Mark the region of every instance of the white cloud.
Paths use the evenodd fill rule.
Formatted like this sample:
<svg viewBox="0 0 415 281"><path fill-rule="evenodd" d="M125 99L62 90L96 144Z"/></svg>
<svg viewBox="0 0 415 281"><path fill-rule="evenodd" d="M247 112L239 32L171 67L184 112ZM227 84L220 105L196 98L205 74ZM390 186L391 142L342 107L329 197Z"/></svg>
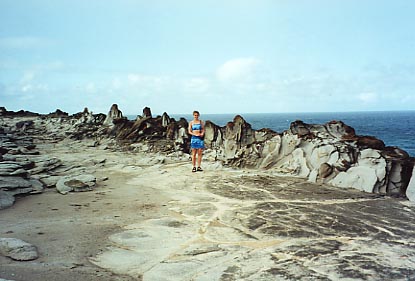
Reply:
<svg viewBox="0 0 415 281"><path fill-rule="evenodd" d="M241 81L245 81L253 79L258 65L260 64L260 60L253 58L236 58L238 59L233 59L226 62L218 68L216 74L218 79L223 82L230 81L234 81L238 80Z"/></svg>
<svg viewBox="0 0 415 281"><path fill-rule="evenodd" d="M192 93L202 93L207 94L210 88L210 83L209 79L205 78L197 77L199 78L189 78L184 80L183 83L183 87L185 91Z"/></svg>
<svg viewBox="0 0 415 281"><path fill-rule="evenodd" d="M35 92L39 94L44 93L45 93L49 90L49 86L47 84L37 83L27 83L29 84L25 84L21 85L20 90L24 93L31 92Z"/></svg>
<svg viewBox="0 0 415 281"><path fill-rule="evenodd" d="M20 80L21 85L22 84L26 84L29 83L33 81L35 77L35 72L33 71L26 71L23 76Z"/></svg>
<svg viewBox="0 0 415 281"><path fill-rule="evenodd" d="M94 82L90 82L85 85L85 89L86 93L93 94L97 92L97 88Z"/></svg>
<svg viewBox="0 0 415 281"><path fill-rule="evenodd" d="M46 92L49 90L49 86L47 84L36 81L36 76L37 78L36 72L34 71L29 70L24 73L19 82L19 88L22 93L36 92L37 93Z"/></svg>
<svg viewBox="0 0 415 281"><path fill-rule="evenodd" d="M113 78L111 85L111 87L113 90L117 90L121 88L122 87L122 83L120 79L121 78L115 77L117 78Z"/></svg>
<svg viewBox="0 0 415 281"><path fill-rule="evenodd" d="M378 77L356 77L352 75L337 75L330 72L303 71L286 73L273 69L266 71L269 66L255 58L240 58L227 61L206 75L185 76L165 75L154 75L136 72L126 73L119 72L93 76L88 76L84 73L73 75L74 69L58 61L18 68L18 74L0 87L0 97L6 105L15 104L19 101L35 97L37 108L59 107L74 112L86 106L95 112L107 112L112 103L117 103L123 112L129 114L139 113L144 106L149 106L155 114L165 111L178 113L189 112L195 108L205 113L234 112L240 113L249 112L321 111L352 110L362 110L375 109L380 106L395 108L397 103L394 91L385 91L385 83L378 84ZM409 108L414 99L412 94L406 92L399 101L399 105L404 104ZM28 101L22 104L33 106ZM355 93L351 99L349 93ZM71 75L61 76L67 73Z"/></svg>
<svg viewBox="0 0 415 281"><path fill-rule="evenodd" d="M28 36L22 36L20 37L10 37L0 38L0 48L13 49L23 49L42 48L49 47L55 45L56 43L55 41L47 38Z"/></svg>
<svg viewBox="0 0 415 281"><path fill-rule="evenodd" d="M378 98L378 95L376 93L370 92L366 92L358 95L358 99L363 102L366 103L372 103L377 102Z"/></svg>
<svg viewBox="0 0 415 281"><path fill-rule="evenodd" d="M159 84L167 82L170 78L169 77L161 76L155 76L138 74L131 73L133 74L128 74L127 77L128 81L133 84Z"/></svg>

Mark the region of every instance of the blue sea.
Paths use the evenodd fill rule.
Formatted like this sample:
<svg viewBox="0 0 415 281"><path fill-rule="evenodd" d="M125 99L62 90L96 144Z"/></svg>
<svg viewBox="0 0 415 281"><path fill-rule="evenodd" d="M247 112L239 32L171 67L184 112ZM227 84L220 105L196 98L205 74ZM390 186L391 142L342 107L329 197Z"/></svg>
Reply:
<svg viewBox="0 0 415 281"><path fill-rule="evenodd" d="M296 120L300 120L310 124L323 124L333 120L340 120L355 129L356 134L373 136L384 141L387 146L396 146L406 151L413 157L415 157L415 111L377 111L375 112L355 112L311 113L270 113L252 114L254 113L239 114L251 125L253 129L269 128L279 133L290 128L290 123ZM227 122L232 121L236 114L202 114L200 118L203 120L209 120L220 126L224 126ZM177 120L181 117L185 117L189 121L193 119L191 114L173 114L169 116Z"/></svg>

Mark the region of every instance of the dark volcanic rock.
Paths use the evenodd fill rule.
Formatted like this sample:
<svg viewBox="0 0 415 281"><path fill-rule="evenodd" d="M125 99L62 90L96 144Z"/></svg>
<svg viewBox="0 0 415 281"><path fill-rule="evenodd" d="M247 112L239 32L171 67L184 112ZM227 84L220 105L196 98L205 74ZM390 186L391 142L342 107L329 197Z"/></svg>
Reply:
<svg viewBox="0 0 415 281"><path fill-rule="evenodd" d="M107 125L112 126L114 121L115 120L123 118L123 116L122 112L118 109L118 105L117 104L113 104L110 109L110 110L105 119L103 123L105 125Z"/></svg>
<svg viewBox="0 0 415 281"><path fill-rule="evenodd" d="M385 149L385 145L384 142L374 137L370 136L361 136L357 138L357 145L362 149L370 148L378 150L382 150Z"/></svg>
<svg viewBox="0 0 415 281"><path fill-rule="evenodd" d="M0 116L5 117L33 117L40 116L40 114L22 110L16 112L12 111L8 111L5 107L0 107Z"/></svg>
<svg viewBox="0 0 415 281"><path fill-rule="evenodd" d="M68 117L69 115L68 113L61 111L63 110L58 109L54 112L50 113L46 115L46 117L55 118L64 117Z"/></svg>
<svg viewBox="0 0 415 281"><path fill-rule="evenodd" d="M20 130L25 131L29 128L33 128L34 124L33 120L29 120L27 121L23 121L17 122L15 126L16 126L16 129Z"/></svg>
<svg viewBox="0 0 415 281"><path fill-rule="evenodd" d="M152 118L152 116L151 109L149 107L145 107L143 110L143 112L142 117L147 118Z"/></svg>

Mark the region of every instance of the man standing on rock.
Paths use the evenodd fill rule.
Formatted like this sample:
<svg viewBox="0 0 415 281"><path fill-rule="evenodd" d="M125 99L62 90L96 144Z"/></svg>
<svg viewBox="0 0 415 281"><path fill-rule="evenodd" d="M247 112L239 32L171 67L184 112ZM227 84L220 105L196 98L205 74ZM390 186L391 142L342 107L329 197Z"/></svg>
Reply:
<svg viewBox="0 0 415 281"><path fill-rule="evenodd" d="M198 111L194 111L193 114L194 119L189 123L188 131L191 136L191 142L190 147L192 151L192 163L193 167L192 172L201 171L203 171L201 167L202 156L202 152L204 148L204 142L203 137L205 132L203 123L199 118L200 114ZM196 154L197 156L197 162L198 166L196 170Z"/></svg>

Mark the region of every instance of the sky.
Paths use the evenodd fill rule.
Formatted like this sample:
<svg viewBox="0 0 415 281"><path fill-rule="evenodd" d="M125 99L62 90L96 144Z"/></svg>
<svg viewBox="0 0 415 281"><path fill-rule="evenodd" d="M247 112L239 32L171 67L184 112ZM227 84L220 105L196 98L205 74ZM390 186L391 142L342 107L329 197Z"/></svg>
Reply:
<svg viewBox="0 0 415 281"><path fill-rule="evenodd" d="M113 103L117 104L124 114L141 114L144 107L149 106L154 114L181 114L198 110L202 113L255 113L415 110L415 1L389 0L199 0L17 0L0 0L0 105L9 110L27 110L42 113L54 112L58 108L71 114L82 111L86 107L95 113L107 113Z"/></svg>

